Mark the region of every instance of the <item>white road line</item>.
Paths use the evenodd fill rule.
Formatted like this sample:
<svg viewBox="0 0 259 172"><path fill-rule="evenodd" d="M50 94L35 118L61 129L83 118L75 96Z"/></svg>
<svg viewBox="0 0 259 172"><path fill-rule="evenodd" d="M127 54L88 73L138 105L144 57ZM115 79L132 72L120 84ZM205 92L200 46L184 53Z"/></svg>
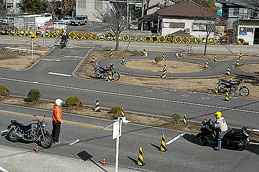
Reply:
<svg viewBox="0 0 259 172"><path fill-rule="evenodd" d="M179 135L174 138L165 144L167 144L168 145L175 141L186 134L187 133L183 133Z"/></svg>
<svg viewBox="0 0 259 172"><path fill-rule="evenodd" d="M218 106L212 105L202 104L190 102L180 101L174 100L170 100L159 98L150 97L144 96L134 95L119 93L103 91L87 89L82 88L72 87L60 85L51 84L47 83L43 83L32 81L21 80L9 78L0 78L0 80L4 80L18 82L34 84L47 86L52 87L69 89L73 90L77 90L96 93L102 94L115 95L119 96L137 98L151 100L163 102L167 102L179 104L183 104L195 106L200 106L204 107L220 109L227 110L243 112L257 114L259 114L259 111L253 111L242 109L235 109L227 107Z"/></svg>
<svg viewBox="0 0 259 172"><path fill-rule="evenodd" d="M69 144L71 146L79 142L81 140L78 139L74 141Z"/></svg>
<svg viewBox="0 0 259 172"><path fill-rule="evenodd" d="M84 57L78 56L65 56L63 57L75 58L82 58Z"/></svg>
<svg viewBox="0 0 259 172"><path fill-rule="evenodd" d="M52 72L48 72L48 74L53 75L63 76L68 77L73 76L71 75L65 74Z"/></svg>
<svg viewBox="0 0 259 172"><path fill-rule="evenodd" d="M255 145L259 145L259 143L251 142L248 143Z"/></svg>
<svg viewBox="0 0 259 172"><path fill-rule="evenodd" d="M149 93L154 91L150 90L146 90L143 92L149 92Z"/></svg>
<svg viewBox="0 0 259 172"><path fill-rule="evenodd" d="M0 166L0 171L5 172L9 172L9 171Z"/></svg>
<svg viewBox="0 0 259 172"><path fill-rule="evenodd" d="M168 92L164 92L161 94L165 95L166 94L171 94Z"/></svg>
<svg viewBox="0 0 259 172"><path fill-rule="evenodd" d="M191 95L182 94L184 95L180 95L183 97L189 97Z"/></svg>
<svg viewBox="0 0 259 172"><path fill-rule="evenodd" d="M201 99L205 100L209 100L211 98L207 97L202 97Z"/></svg>
<svg viewBox="0 0 259 172"><path fill-rule="evenodd" d="M49 59L40 59L44 61L49 61L60 62L62 60Z"/></svg>
<svg viewBox="0 0 259 172"><path fill-rule="evenodd" d="M257 129L252 129L252 131L257 132L259 132L259 130Z"/></svg>

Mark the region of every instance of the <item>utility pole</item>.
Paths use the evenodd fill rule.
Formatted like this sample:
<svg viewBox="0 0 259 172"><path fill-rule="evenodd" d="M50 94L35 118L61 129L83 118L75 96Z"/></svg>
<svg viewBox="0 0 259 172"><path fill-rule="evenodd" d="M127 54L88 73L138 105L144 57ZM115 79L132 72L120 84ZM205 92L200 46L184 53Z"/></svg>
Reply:
<svg viewBox="0 0 259 172"><path fill-rule="evenodd" d="M126 0L127 12L127 23L128 29L130 27L129 24L129 0Z"/></svg>
<svg viewBox="0 0 259 172"><path fill-rule="evenodd" d="M142 18L141 27L141 31L143 31L144 24L143 20L144 12L144 0L142 0Z"/></svg>

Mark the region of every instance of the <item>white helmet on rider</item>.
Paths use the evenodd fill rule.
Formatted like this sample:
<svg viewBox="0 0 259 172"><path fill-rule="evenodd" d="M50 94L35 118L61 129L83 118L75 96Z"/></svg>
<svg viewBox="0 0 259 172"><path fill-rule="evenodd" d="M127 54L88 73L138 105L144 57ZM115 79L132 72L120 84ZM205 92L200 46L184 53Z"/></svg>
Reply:
<svg viewBox="0 0 259 172"><path fill-rule="evenodd" d="M60 105L64 102L60 99L56 99L55 102L55 104L58 106L62 106Z"/></svg>

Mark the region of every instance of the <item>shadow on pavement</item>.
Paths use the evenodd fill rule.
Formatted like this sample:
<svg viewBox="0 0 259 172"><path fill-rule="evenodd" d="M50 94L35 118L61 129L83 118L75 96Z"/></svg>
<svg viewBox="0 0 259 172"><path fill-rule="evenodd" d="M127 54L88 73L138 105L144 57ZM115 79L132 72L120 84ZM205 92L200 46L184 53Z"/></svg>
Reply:
<svg viewBox="0 0 259 172"><path fill-rule="evenodd" d="M93 160L92 159L93 156L85 151L82 151L78 153L77 156L78 156L84 161L90 160L90 161L102 170L106 172L108 172L106 170L99 165Z"/></svg>
<svg viewBox="0 0 259 172"><path fill-rule="evenodd" d="M188 141L194 144L197 144L198 145L196 137L196 135L192 134L185 133L187 134L183 135L183 138Z"/></svg>
<svg viewBox="0 0 259 172"><path fill-rule="evenodd" d="M259 155L259 145L250 145L247 150L248 151L257 155Z"/></svg>
<svg viewBox="0 0 259 172"><path fill-rule="evenodd" d="M136 166L138 161L128 156L126 157L131 160Z"/></svg>
<svg viewBox="0 0 259 172"><path fill-rule="evenodd" d="M155 145L152 143L149 144L151 145L157 149L159 151L160 151L160 147L156 145Z"/></svg>

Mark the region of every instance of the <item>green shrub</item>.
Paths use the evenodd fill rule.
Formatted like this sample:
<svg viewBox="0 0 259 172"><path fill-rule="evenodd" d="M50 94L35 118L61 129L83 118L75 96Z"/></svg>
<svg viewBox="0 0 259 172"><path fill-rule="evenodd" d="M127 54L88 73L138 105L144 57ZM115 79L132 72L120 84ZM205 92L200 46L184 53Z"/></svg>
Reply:
<svg viewBox="0 0 259 172"><path fill-rule="evenodd" d="M122 107L120 106L116 106L112 107L110 112L115 114L119 114L121 111Z"/></svg>
<svg viewBox="0 0 259 172"><path fill-rule="evenodd" d="M173 113L172 118L176 123L179 123L179 121L181 117L179 114L174 114Z"/></svg>
<svg viewBox="0 0 259 172"><path fill-rule="evenodd" d="M37 89L31 89L28 94L27 97L26 101L29 102L38 102L41 96L40 91Z"/></svg>
<svg viewBox="0 0 259 172"><path fill-rule="evenodd" d="M77 106L82 106L83 104L82 100L77 96L72 96L68 98L65 100L64 106L66 107Z"/></svg>
<svg viewBox="0 0 259 172"><path fill-rule="evenodd" d="M10 91L8 87L1 85L0 86L0 96L9 96L10 95Z"/></svg>
<svg viewBox="0 0 259 172"><path fill-rule="evenodd" d="M155 62L158 63L161 61L165 60L164 59L163 57L157 56L159 57L155 57Z"/></svg>

